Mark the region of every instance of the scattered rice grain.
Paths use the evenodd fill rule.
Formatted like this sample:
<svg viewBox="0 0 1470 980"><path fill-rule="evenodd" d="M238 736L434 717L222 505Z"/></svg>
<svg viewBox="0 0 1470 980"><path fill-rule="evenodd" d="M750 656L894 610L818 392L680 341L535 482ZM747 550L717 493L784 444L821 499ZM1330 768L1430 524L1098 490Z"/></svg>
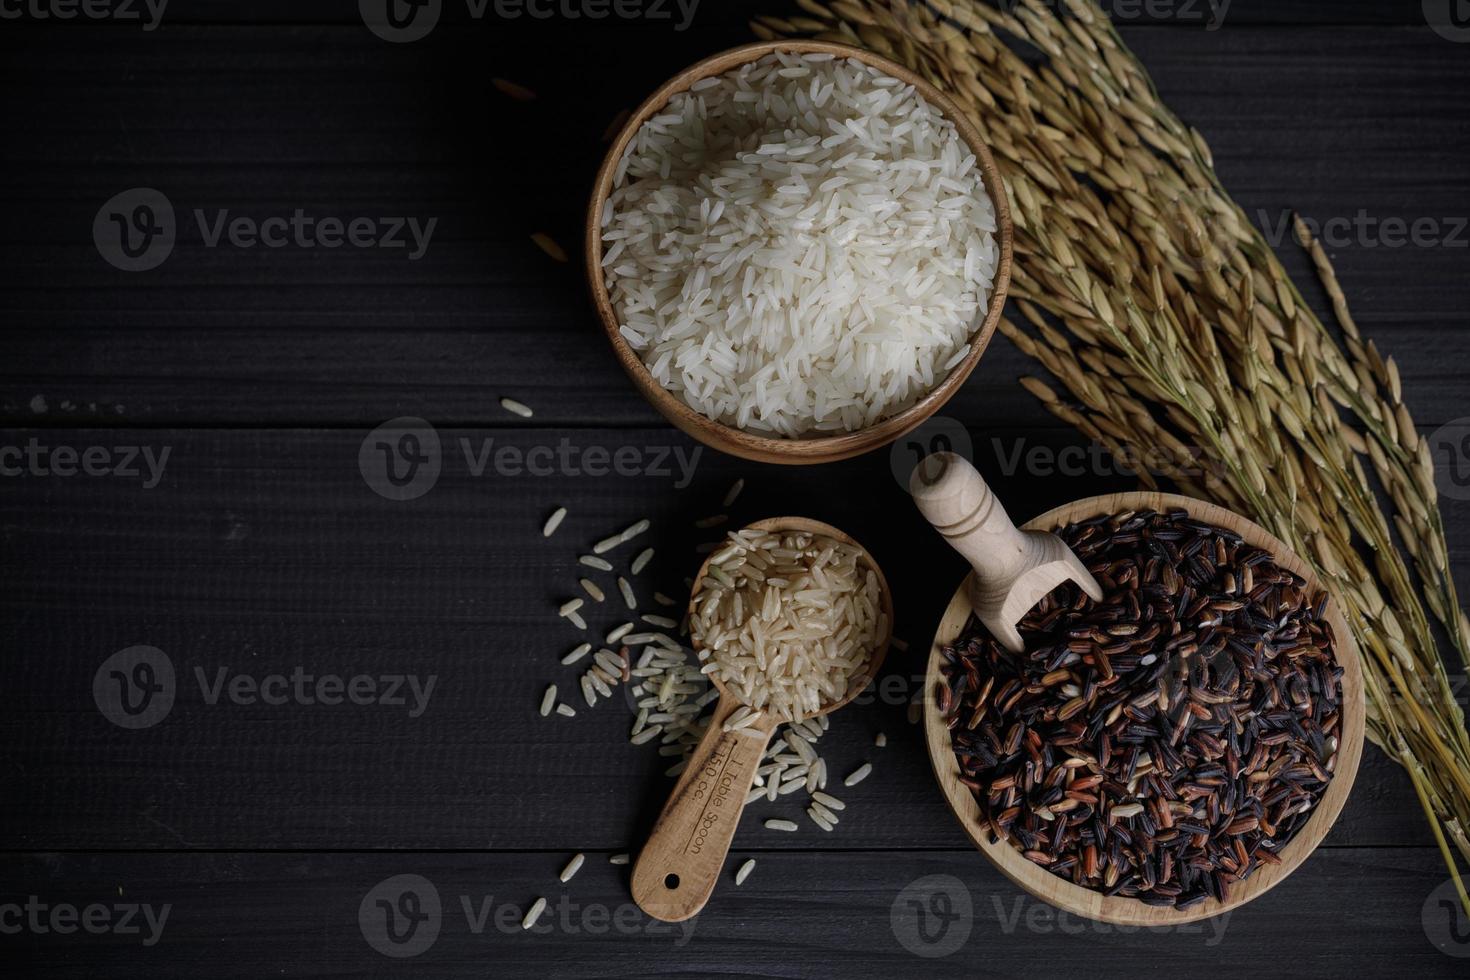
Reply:
<svg viewBox="0 0 1470 980"><path fill-rule="evenodd" d="M577 853L564 868L560 874L559 878L562 883L567 883L574 877L584 864L585 856L583 853Z"/></svg>

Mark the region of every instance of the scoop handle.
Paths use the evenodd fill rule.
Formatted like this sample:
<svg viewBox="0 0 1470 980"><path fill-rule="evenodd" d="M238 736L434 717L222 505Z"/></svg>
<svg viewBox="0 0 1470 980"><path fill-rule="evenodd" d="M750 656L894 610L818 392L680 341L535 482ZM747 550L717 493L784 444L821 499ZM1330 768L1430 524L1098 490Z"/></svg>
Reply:
<svg viewBox="0 0 1470 980"><path fill-rule="evenodd" d="M924 458L915 469L910 480L910 490L921 513L972 566L985 591L1008 592L1010 584L1034 562L1036 545L1030 537L1015 527L1001 503L972 464L957 454L942 451Z"/></svg>
<svg viewBox="0 0 1470 980"><path fill-rule="evenodd" d="M1025 645L1015 624L1056 586L1069 579L1077 583L1094 601L1102 601L1102 590L1088 569L1056 534L1017 529L998 500L978 472L966 459L952 453L935 453L921 460L910 480L910 490L922 514L973 567L970 596L974 614L1009 651L1021 653Z"/></svg>
<svg viewBox="0 0 1470 980"><path fill-rule="evenodd" d="M748 727L725 733L724 724L741 705L727 694L718 703L707 730L682 773L634 866L630 891L640 908L653 918L668 922L683 921L697 914L709 900L721 872L764 751L778 722L764 713Z"/></svg>

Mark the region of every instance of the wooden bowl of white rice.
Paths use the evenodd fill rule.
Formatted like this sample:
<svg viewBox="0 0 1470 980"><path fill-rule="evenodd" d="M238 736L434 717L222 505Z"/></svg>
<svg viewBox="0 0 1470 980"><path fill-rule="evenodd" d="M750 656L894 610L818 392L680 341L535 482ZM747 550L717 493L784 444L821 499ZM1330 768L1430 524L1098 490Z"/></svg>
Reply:
<svg viewBox="0 0 1470 980"><path fill-rule="evenodd" d="M928 419L964 383L994 332L1010 281L1012 227L1005 193L992 157L975 128L946 96L909 70L861 49L813 40L750 44L707 58L671 79L639 107L615 139L598 174L586 228L586 259L594 303L616 354L639 390L674 425L707 445L747 459L780 463L818 463L848 458L888 444Z"/></svg>

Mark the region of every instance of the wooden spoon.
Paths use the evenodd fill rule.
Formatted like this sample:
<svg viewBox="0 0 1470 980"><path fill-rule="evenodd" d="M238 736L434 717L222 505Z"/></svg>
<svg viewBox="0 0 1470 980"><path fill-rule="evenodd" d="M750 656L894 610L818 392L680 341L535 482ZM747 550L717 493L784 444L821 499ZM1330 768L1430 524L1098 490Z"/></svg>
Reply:
<svg viewBox="0 0 1470 980"><path fill-rule="evenodd" d="M727 720L743 705L726 689L717 672L707 675L721 694L708 728L660 814L634 868L630 887L635 901L650 917L669 922L683 921L699 913L712 894L768 742L781 721L763 712L751 725L728 733L723 730ZM865 670L851 679L846 696L801 719L817 717L842 707L867 687L882 665L892 632L893 613L891 595L882 570L855 540L828 524L801 517L777 517L750 524L748 529L780 533L801 532L828 537L863 550L859 563L877 574L881 608L888 626L872 652ZM691 593L691 616L709 566L708 558L700 569Z"/></svg>
<svg viewBox="0 0 1470 980"><path fill-rule="evenodd" d="M973 465L954 453L940 452L924 458L912 473L909 489L923 515L974 568L971 600L976 617L1010 652L1021 653L1025 648L1016 626L1032 607L1064 581L1073 580L1095 601L1102 601L1102 592L1093 576L1065 543L1052 532L1019 530Z"/></svg>

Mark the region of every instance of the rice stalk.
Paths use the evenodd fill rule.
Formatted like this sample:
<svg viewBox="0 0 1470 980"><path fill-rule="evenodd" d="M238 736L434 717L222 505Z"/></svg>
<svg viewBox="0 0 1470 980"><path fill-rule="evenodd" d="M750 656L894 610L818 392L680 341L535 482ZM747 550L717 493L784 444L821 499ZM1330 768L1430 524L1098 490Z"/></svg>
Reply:
<svg viewBox="0 0 1470 980"><path fill-rule="evenodd" d="M1001 331L1049 372L1065 392L1033 377L1021 381L1052 413L1115 452L1150 451L1160 473L1184 491L1244 513L1280 537L1314 566L1343 607L1363 656L1370 738L1407 770L1467 911L1470 904L1454 858L1470 863L1470 738L1435 637L1441 628L1464 665L1470 662L1470 626L1452 580L1429 448L1404 402L1397 366L1360 333L1329 259L1298 219L1295 228L1331 305L1335 331L1313 311L1266 241L1220 183L1205 139L1165 107L1146 71L1093 0L1016 0L997 6L975 0L799 0L800 18L760 18L760 37L801 34L868 47L911 68L956 99L988 142L1007 186L1016 229L1012 295L1024 321L1003 320Z"/></svg>

